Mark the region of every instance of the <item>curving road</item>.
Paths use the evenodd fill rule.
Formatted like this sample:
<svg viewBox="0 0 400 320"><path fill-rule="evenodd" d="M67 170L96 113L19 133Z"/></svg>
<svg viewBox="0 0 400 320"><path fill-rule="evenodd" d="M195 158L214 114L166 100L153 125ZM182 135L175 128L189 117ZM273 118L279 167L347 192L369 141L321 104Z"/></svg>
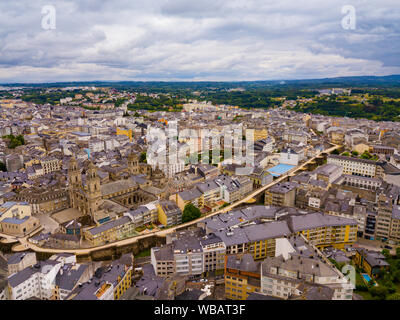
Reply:
<svg viewBox="0 0 400 320"><path fill-rule="evenodd" d="M322 154L332 152L332 151L341 147L340 145L333 145L333 146L320 152L314 157L299 166L292 169L269 184L255 190L244 198L231 204L230 205L210 214L192 221L175 226L164 230L152 232L142 235L128 238L96 247L76 249L62 249L46 248L38 246L28 241L28 237L20 238L17 240L21 243L12 250L19 251L30 249L36 252L53 253L63 253L61 252L72 253L78 255L86 255L99 250L124 246L132 244L141 239L156 235L159 236L164 236L177 230L183 228L193 225L205 219L218 214L229 211L235 207L250 200L252 198L263 192L267 189L287 178L289 175L293 174L302 169Z"/></svg>

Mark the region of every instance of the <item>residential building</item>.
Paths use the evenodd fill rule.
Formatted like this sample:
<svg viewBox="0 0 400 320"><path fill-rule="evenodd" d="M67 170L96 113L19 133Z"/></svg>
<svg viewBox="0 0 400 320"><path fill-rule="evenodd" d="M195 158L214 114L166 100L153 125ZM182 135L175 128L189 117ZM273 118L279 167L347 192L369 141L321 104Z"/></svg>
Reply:
<svg viewBox="0 0 400 320"><path fill-rule="evenodd" d="M265 205L282 206L295 206L296 194L296 189L299 185L295 182L283 182L275 185L265 191Z"/></svg>
<svg viewBox="0 0 400 320"><path fill-rule="evenodd" d="M37 263L36 254L37 253L31 252L19 252L21 253L16 253L11 256L8 260L7 262L8 268L8 274L10 275L16 273L34 265Z"/></svg>
<svg viewBox="0 0 400 320"><path fill-rule="evenodd" d="M260 262L255 262L251 254L241 254L239 255L230 255L225 257L225 270L224 274L225 282L225 296L227 299L240 300L246 300L251 292L260 292L261 287L260 278Z"/></svg>

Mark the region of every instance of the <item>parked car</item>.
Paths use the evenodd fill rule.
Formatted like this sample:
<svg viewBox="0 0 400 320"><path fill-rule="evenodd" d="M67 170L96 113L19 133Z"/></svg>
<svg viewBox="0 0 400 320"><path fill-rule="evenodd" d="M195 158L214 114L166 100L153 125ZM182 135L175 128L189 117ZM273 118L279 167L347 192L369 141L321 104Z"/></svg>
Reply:
<svg viewBox="0 0 400 320"><path fill-rule="evenodd" d="M383 247L390 250L394 248L388 245L386 245Z"/></svg>

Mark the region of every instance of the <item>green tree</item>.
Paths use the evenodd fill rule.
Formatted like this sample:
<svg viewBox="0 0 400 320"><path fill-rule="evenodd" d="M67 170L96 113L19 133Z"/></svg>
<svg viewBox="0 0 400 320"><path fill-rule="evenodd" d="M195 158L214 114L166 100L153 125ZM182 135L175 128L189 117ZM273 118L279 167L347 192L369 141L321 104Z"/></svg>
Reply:
<svg viewBox="0 0 400 320"><path fill-rule="evenodd" d="M371 288L369 292L370 292L372 296L379 300L385 300L386 296L389 294L389 290L385 287L381 285L380 286L376 286L372 288Z"/></svg>
<svg viewBox="0 0 400 320"><path fill-rule="evenodd" d="M371 159L372 157L372 156L368 151L364 151L364 152L361 156L362 159Z"/></svg>
<svg viewBox="0 0 400 320"><path fill-rule="evenodd" d="M400 247L397 247L396 250L396 258L399 259L400 259Z"/></svg>
<svg viewBox="0 0 400 320"><path fill-rule="evenodd" d="M383 249L381 253L387 258L390 258L390 251L387 249Z"/></svg>
<svg viewBox="0 0 400 320"><path fill-rule="evenodd" d="M25 141L23 135L14 136L12 133L11 135L7 135L2 138L8 139L8 148L13 149L14 149L17 147L25 144Z"/></svg>
<svg viewBox="0 0 400 320"><path fill-rule="evenodd" d="M183 211L182 217L182 221L183 223L191 221L196 219L200 217L201 216L201 212L200 211L197 207L190 203L188 203L185 207Z"/></svg>
<svg viewBox="0 0 400 320"><path fill-rule="evenodd" d="M146 163L147 161L147 154L146 152L142 152L140 155L140 160L138 160L142 163Z"/></svg>
<svg viewBox="0 0 400 320"><path fill-rule="evenodd" d="M400 300L400 293L396 293L389 295L387 298L387 300Z"/></svg>

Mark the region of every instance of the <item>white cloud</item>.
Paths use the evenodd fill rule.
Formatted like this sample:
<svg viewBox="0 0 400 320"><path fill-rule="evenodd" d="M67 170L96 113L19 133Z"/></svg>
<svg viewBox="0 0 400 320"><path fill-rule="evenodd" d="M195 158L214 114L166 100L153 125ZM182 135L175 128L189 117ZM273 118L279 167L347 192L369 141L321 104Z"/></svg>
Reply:
<svg viewBox="0 0 400 320"><path fill-rule="evenodd" d="M49 3L42 1L21 0L0 3L0 82L27 82L78 80L192 80L243 80L311 78L356 75L382 75L400 73L399 49L400 45L400 14L397 1L383 0L378 3L364 0L351 1L357 12L357 30L344 30L341 26L341 8L348 1L290 0L273 1L243 0L226 1L216 0L191 1L177 0L142 1L134 0L106 1L86 0L58 0L52 1L57 11L57 30L41 30L41 7Z"/></svg>

